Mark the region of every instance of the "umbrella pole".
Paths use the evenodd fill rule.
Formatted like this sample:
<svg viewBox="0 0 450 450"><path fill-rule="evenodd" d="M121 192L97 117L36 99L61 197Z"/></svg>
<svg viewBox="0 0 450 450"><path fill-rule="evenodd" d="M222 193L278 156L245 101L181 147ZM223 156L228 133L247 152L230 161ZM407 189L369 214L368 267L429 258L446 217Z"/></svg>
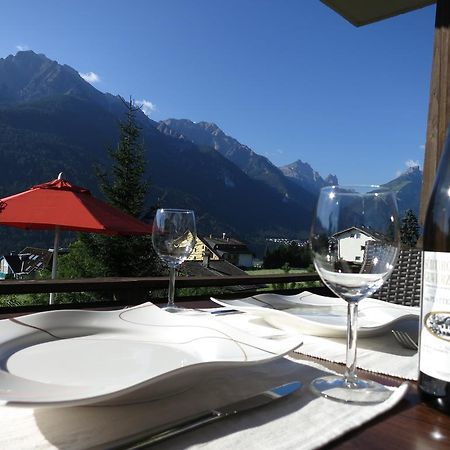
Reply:
<svg viewBox="0 0 450 450"><path fill-rule="evenodd" d="M54 279L56 278L57 268L57 260L59 247L60 237L60 227L56 226L55 230L55 234L53 250L52 267L52 273L51 278ZM50 305L54 304L55 299L56 297L56 293L50 293L49 302Z"/></svg>

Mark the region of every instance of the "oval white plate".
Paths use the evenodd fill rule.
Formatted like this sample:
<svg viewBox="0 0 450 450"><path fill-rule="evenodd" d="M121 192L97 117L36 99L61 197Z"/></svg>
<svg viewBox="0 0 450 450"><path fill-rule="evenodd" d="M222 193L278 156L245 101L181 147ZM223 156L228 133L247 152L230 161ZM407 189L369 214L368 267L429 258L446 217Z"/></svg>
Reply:
<svg viewBox="0 0 450 450"><path fill-rule="evenodd" d="M322 296L305 291L299 294L288 296L276 294L260 294L246 298L226 300L211 298L215 302L223 306L231 307L237 310L245 311L262 318L271 325L289 332L296 331L304 334L328 337L345 337L347 328L347 303L343 300L338 298ZM383 333L391 329L394 323L402 320L413 319L418 319L419 313L419 308L403 306L368 298L359 302L358 331L358 337L368 337Z"/></svg>
<svg viewBox="0 0 450 450"><path fill-rule="evenodd" d="M193 380L210 375L224 367L247 365L278 358L301 345L300 337L286 334L273 339L255 336L216 320L209 314L188 315L168 313L150 303L133 308L110 312L73 310L46 312L0 321L0 399L7 404L32 407L54 406L70 406L94 404L119 404L153 400L185 390Z"/></svg>

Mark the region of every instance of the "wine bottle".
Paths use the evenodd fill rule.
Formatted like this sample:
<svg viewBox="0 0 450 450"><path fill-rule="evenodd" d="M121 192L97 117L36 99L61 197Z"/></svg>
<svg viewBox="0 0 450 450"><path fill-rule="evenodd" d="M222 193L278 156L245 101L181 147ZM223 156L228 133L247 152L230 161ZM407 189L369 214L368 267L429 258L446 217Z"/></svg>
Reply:
<svg viewBox="0 0 450 450"><path fill-rule="evenodd" d="M450 127L445 146L438 168L424 223L423 238L423 255L419 360L419 377L418 384L422 399L443 412L450 414Z"/></svg>

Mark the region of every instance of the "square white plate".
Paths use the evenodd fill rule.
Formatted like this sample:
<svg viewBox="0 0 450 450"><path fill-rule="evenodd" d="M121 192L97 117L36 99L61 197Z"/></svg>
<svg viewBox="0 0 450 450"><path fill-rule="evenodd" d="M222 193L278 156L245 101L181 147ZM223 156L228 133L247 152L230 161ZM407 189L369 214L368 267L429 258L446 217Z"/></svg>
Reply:
<svg viewBox="0 0 450 450"><path fill-rule="evenodd" d="M253 314L262 318L269 324L282 330L312 335L330 337L345 337L347 328L347 303L339 298L322 296L305 291L296 295L282 295L270 293L256 295L251 297L236 299L224 299L211 298L215 303ZM396 322L408 319L419 319L419 308L393 304L369 298L363 300L359 303L358 326L358 337L368 337L383 333L391 329Z"/></svg>
<svg viewBox="0 0 450 450"><path fill-rule="evenodd" d="M189 388L184 380L207 376L220 368L238 366L262 362L281 357L301 345L301 336L287 333L271 338L254 336L241 329L219 322L211 314L171 314L149 303L115 312L73 310L44 312L0 321L0 401L17 406L43 407L68 406L96 404L119 404L146 401L172 395Z"/></svg>

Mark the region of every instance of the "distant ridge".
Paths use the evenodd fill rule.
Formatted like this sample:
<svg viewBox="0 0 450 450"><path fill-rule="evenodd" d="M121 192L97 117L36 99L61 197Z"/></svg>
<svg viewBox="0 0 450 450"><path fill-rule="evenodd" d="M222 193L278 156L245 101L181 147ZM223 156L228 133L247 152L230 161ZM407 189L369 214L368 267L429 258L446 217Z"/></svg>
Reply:
<svg viewBox="0 0 450 450"><path fill-rule="evenodd" d="M109 160L106 149L117 145L118 121L124 119L124 105L118 96L102 93L83 79L76 70L32 51L26 51L0 59L0 159L2 163L2 176L0 180L0 198L21 191L33 185L54 179L61 170L67 179L75 184L87 187L99 195L94 164L109 165ZM275 166L272 170L281 184L277 187L266 179L251 176L211 146L200 145L167 130L160 130L161 126L140 112L137 118L141 129L151 186L148 206L154 205L157 199L160 205L168 207L185 207L195 209L200 233L226 233L256 244L263 242L266 236L283 236L303 239L308 233L314 197L285 178ZM38 237L38 233L17 231L11 228L0 227L0 253L19 249L30 245L44 247L51 244L51 237ZM215 126L204 131L218 135L225 142L233 142L232 138L225 139Z"/></svg>
<svg viewBox="0 0 450 450"><path fill-rule="evenodd" d="M254 247L263 244L266 237L307 239L318 187L322 184L336 183L337 179L332 175L323 179L306 163L299 160L281 169L276 167L267 159L222 131L217 124L170 119L157 123L140 112L137 116L145 149L150 185L149 207L156 203L168 207L185 207L195 209L200 233L220 235L224 232L250 243ZM100 195L93 164L109 165L107 149L116 146L118 135L118 121L124 119L124 105L119 97L98 90L83 79L76 70L32 51L26 51L0 59L0 160L2 164L2 176L0 180L0 198L26 189L33 185L54 179L61 170L72 183L90 188L96 195ZM408 171L389 183L398 192L400 208L404 210L410 208L417 212L422 174L418 168ZM51 233L46 237L38 233L17 231L11 228L0 227L0 253L18 250L27 246L45 247L52 244Z"/></svg>
<svg viewBox="0 0 450 450"><path fill-rule="evenodd" d="M337 185L338 181L337 176L329 174L325 179L320 176L318 172L314 171L311 166L307 163L298 160L290 164L280 167L281 172L287 177L316 195L321 188L328 185Z"/></svg>
<svg viewBox="0 0 450 450"><path fill-rule="evenodd" d="M384 186L396 192L400 215L403 216L407 209L411 209L418 218L420 203L421 191L423 176L423 172L421 171L419 166L414 166L409 168L403 173L396 178L383 185Z"/></svg>
<svg viewBox="0 0 450 450"><path fill-rule="evenodd" d="M224 133L216 124L203 121L195 123L186 119L168 119L158 123L158 129L165 134L187 140L201 146L207 146L214 149L233 163L254 180L261 181L275 189L286 198L302 204L304 208L312 213L316 197L316 193L305 186L300 182L296 182L284 176L283 172L265 157L258 154L246 145L242 144L234 138Z"/></svg>

